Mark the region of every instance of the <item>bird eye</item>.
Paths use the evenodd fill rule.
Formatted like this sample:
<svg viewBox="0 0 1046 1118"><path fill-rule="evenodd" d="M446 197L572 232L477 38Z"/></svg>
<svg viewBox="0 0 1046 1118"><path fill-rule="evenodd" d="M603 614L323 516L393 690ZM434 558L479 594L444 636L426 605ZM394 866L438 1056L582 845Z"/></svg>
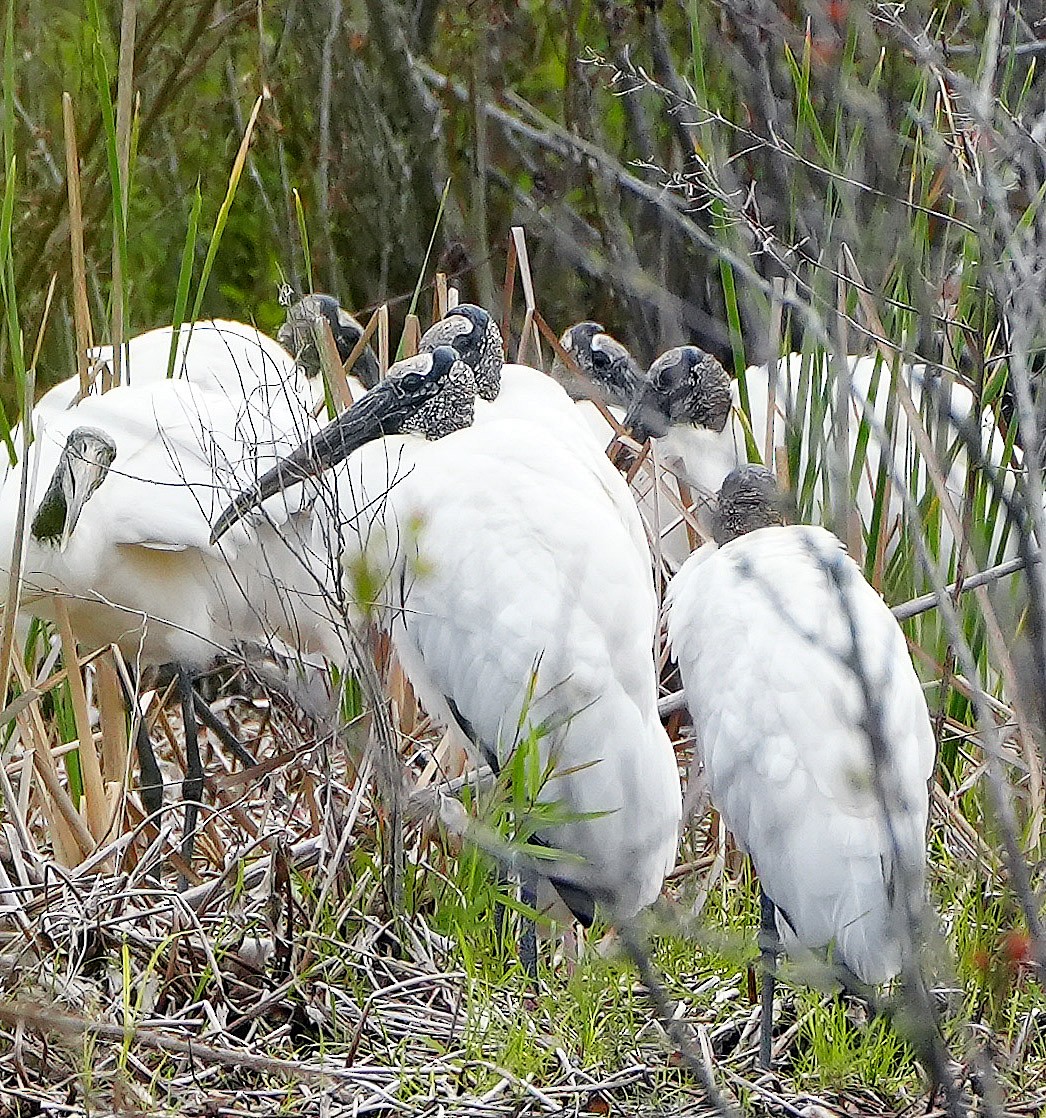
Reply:
<svg viewBox="0 0 1046 1118"><path fill-rule="evenodd" d="M425 383L426 378L422 374L414 373L408 373L401 378L400 383L402 388L408 392L414 392L420 390Z"/></svg>

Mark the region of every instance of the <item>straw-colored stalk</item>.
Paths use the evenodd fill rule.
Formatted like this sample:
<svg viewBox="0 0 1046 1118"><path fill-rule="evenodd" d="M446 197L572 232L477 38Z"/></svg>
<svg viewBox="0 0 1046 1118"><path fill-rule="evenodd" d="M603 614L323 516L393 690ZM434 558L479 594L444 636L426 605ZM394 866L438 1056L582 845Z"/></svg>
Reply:
<svg viewBox="0 0 1046 1118"><path fill-rule="evenodd" d="M79 744L80 767L83 781L84 811L88 827L96 841L102 840L109 828L110 819L100 760L96 750L92 733L85 686L78 662L77 647L66 604L62 597L56 596L54 602L55 614L67 670L67 677Z"/></svg>

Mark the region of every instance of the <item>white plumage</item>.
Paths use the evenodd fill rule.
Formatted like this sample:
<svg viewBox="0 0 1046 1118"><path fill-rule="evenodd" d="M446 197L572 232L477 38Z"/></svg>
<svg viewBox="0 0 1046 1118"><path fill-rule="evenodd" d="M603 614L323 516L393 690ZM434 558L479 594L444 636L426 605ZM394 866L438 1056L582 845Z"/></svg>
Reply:
<svg viewBox="0 0 1046 1118"><path fill-rule="evenodd" d="M317 649L328 639L322 566L304 561L302 492L270 504L273 524L240 530L219 549L209 543L210 522L225 501L309 433L312 421L300 405L254 386L250 399L202 389L186 381L161 379L141 386L118 387L102 396L90 396L69 410L39 414L29 471L28 524L56 475L75 473L81 464L65 450L72 432L85 428L107 437L116 455L65 538L42 539L26 532L21 603L28 612L51 619L55 593L65 597L76 636L93 648L114 640L129 658L149 664L175 663L199 669L239 642L279 639L292 648ZM9 468L0 485L0 561L7 570L22 471Z"/></svg>
<svg viewBox="0 0 1046 1118"><path fill-rule="evenodd" d="M821 950L833 945L835 958L865 983L881 983L899 972L906 938L900 901L905 883L917 908L924 878L928 791L936 748L923 694L898 624L834 536L821 528L773 526L750 532L719 547L708 543L688 560L669 587L669 640L679 664L710 796L741 847L751 855L762 885L778 911L777 925L784 942ZM881 770L885 806L874 785L868 721L877 726L887 755ZM872 718L852 663L851 616L856 632L856 653L875 700L879 718ZM885 820L886 805L896 840L896 852Z"/></svg>
<svg viewBox="0 0 1046 1118"><path fill-rule="evenodd" d="M591 471L616 509L636 550L641 556L648 557L648 546L643 524L627 485L606 455L607 438L600 442L594 427L557 380L527 365L504 362L504 344L497 324L485 310L473 304L460 304L435 323L421 339L421 352L430 352L442 343L451 346L474 372L477 388L474 419L476 425L508 418L541 425L544 433L555 437L561 449L579 459L577 468Z"/></svg>
<svg viewBox="0 0 1046 1118"><path fill-rule="evenodd" d="M561 803L571 814L599 813L598 817L564 822L539 837L583 860L582 890L628 914L653 901L674 861L681 804L674 754L658 717L652 649L655 597L648 565L634 547L599 467L544 427L543 417L490 412L473 424L473 374L446 346L390 369L389 378L328 430L329 463L359 447L329 475L336 489L343 559L351 571L364 561L380 591L371 606L429 713L460 728L495 765L503 764L523 735L539 733L541 759L554 767L541 799ZM418 394L420 411L399 426L415 433L375 438L391 425L384 409L401 408L409 395ZM307 471L320 456L314 447L296 458ZM438 395L423 402L427 384L442 382ZM568 861L558 876L568 883L577 875ZM249 498L216 531L250 506ZM370 423L366 435L347 436Z"/></svg>

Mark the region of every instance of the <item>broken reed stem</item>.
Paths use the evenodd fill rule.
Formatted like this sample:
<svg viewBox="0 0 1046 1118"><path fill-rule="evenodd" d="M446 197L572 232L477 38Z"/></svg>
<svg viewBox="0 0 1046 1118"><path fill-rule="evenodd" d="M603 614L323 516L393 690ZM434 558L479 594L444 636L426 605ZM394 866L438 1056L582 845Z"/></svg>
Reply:
<svg viewBox="0 0 1046 1118"><path fill-rule="evenodd" d="M109 825L109 815L100 762L94 743L84 683L79 664L76 641L64 599L57 596L54 601L55 614L67 670L67 677L79 745L80 766L83 783L87 824L94 839L99 842L107 832Z"/></svg>
<svg viewBox="0 0 1046 1118"><path fill-rule="evenodd" d="M416 355L419 349L421 335L420 320L416 314L407 314L405 321L401 344L404 359Z"/></svg>

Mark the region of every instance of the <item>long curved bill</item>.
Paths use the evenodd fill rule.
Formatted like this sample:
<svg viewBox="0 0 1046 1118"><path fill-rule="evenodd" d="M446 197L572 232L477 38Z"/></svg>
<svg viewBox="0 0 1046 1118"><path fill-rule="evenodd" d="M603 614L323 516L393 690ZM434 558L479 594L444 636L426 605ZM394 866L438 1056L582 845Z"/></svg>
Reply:
<svg viewBox="0 0 1046 1118"><path fill-rule="evenodd" d="M418 406L386 381L367 392L360 400L320 432L279 462L248 489L243 490L219 516L212 529L211 542L215 543L236 523L274 494L308 478L318 476L370 441L401 431L405 420Z"/></svg>
<svg viewBox="0 0 1046 1118"><path fill-rule="evenodd" d="M643 383L636 392L622 422L626 430L630 430L637 442L642 443L652 436L664 435L666 430L659 408L652 398L656 395L649 383Z"/></svg>

